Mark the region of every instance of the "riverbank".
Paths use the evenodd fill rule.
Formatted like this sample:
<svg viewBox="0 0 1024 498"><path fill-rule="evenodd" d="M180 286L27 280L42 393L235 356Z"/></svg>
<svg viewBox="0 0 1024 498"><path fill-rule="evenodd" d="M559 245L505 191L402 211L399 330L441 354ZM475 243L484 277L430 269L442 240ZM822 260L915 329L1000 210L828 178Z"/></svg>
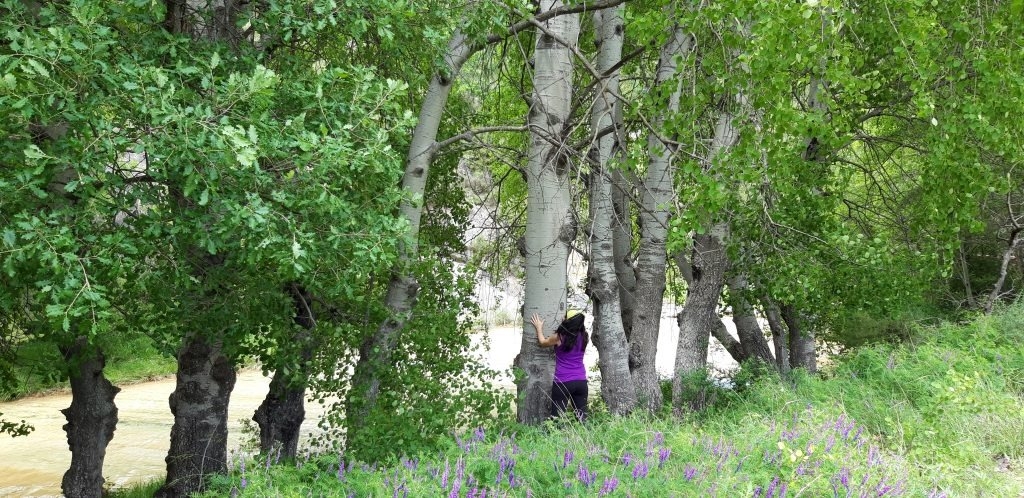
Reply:
<svg viewBox="0 0 1024 498"><path fill-rule="evenodd" d="M36 395L0 404L5 419L17 421L24 419L37 429L28 436L4 440L0 447L0 496L58 496L60 480L71 460L62 426L66 422L60 411L71 404L70 391L58 388L44 395ZM115 399L119 412L119 422L107 451L103 473L114 488L150 481L163 475L172 419L168 405L168 397L174 388L174 376L170 375L146 382L126 381L116 382L122 390ZM246 424L267 393L270 379L253 367L240 371L229 405L229 449L237 449L253 435L245 433ZM488 368L507 372L521 346L523 330L519 327L498 327L473 333L470 340ZM673 369L678 330L672 313L676 310L668 309L663 320L656 365L660 373L667 378ZM301 429L305 437L314 432L325 409L321 404L307 402L307 418ZM727 370L736 365L714 340L708 360L716 369ZM596 372L597 348L589 348L584 359L594 381L594 394L598 392L599 376ZM499 386L514 389L511 375L504 375L493 380Z"/></svg>

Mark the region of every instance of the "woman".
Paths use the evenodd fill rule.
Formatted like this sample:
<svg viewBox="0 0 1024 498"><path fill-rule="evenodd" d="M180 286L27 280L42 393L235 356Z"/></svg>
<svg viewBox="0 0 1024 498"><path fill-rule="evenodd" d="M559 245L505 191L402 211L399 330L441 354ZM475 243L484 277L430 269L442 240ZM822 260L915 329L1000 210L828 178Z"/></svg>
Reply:
<svg viewBox="0 0 1024 498"><path fill-rule="evenodd" d="M568 402L571 398L575 414L580 421L586 419L588 391L586 371L583 362L584 352L590 340L584 326L584 315L580 313L567 317L558 327L555 334L546 338L543 333L543 320L536 313L531 316L531 321L535 328L539 345L543 347L555 347L555 358L556 362L551 395L552 400L551 417L560 417L567 409Z"/></svg>

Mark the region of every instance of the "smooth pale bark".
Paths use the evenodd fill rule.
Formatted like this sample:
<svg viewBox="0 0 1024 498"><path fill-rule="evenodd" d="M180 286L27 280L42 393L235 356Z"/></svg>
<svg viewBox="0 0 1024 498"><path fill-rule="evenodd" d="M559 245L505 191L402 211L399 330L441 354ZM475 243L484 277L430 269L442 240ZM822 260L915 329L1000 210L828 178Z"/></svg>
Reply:
<svg viewBox="0 0 1024 498"><path fill-rule="evenodd" d="M692 375L705 370L710 334L713 329L722 323L716 311L724 284L728 260L724 243L728 235L728 224L718 222L706 233L695 236L692 260L693 280L687 291L686 303L677 318L679 332L672 389L674 410L678 413L684 409L684 399L689 401L688 409L699 409L704 406L698 392L693 391L687 381Z"/></svg>
<svg viewBox="0 0 1024 498"><path fill-rule="evenodd" d="M639 188L640 204L639 218L640 236L636 267L636 305L630 337L630 366L641 405L651 412L659 410L663 402L656 366L656 356L665 287L667 263L666 243L668 235L668 220L674 194L675 169L668 146L656 133L663 133L665 121L678 110L682 85L681 79L677 79L678 63L692 50L693 38L679 26L675 26L669 39L661 49L655 84L656 91L668 91L662 114L657 115L652 122L655 131L648 135L648 162L646 174Z"/></svg>
<svg viewBox="0 0 1024 498"><path fill-rule="evenodd" d="M789 338L787 327L782 319L780 310L776 304L766 296L762 301L765 310L765 314L772 337L773 345L775 349L775 353L776 367L781 375L787 375L791 369L790 363Z"/></svg>
<svg viewBox="0 0 1024 498"><path fill-rule="evenodd" d="M736 274L727 282L733 319L744 355L748 359L756 359L768 365L773 365L775 361L753 307L746 298L748 284L746 276L742 274Z"/></svg>
<svg viewBox="0 0 1024 498"><path fill-rule="evenodd" d="M252 417L260 429L260 452L267 453L279 448L279 457L286 459L296 458L301 425L305 417L304 402L308 366L313 354L312 338L310 332L316 325L316 320L311 307L312 298L308 292L300 286L293 283L287 289L293 300L294 315L293 322L300 327L293 336L293 342L299 345L300 372L301 378L286 375L282 368L275 371L267 395Z"/></svg>
<svg viewBox="0 0 1024 498"><path fill-rule="evenodd" d="M576 45L579 32L579 14L571 14L553 18L541 23L535 41L533 89L528 120L530 137L527 171L527 217L524 241L526 272L523 341L515 366L523 372L517 383L518 395L518 420L532 425L541 422L550 411L550 393L554 368L553 350L539 347L528 318L535 313L544 319L547 330L554 331L565 315L567 268L568 254L577 229L571 215L569 189L567 148L561 145L567 140L573 85L573 53L565 44ZM539 14L561 7L564 3L559 0L541 0Z"/></svg>
<svg viewBox="0 0 1024 498"><path fill-rule="evenodd" d="M390 315L373 335L369 336L361 346L359 359L356 366L347 400L346 419L350 443L360 443L361 429L372 423L371 415L379 395L382 374L391 367L391 358L405 324L411 315L419 288L418 282L410 272L410 266L417 256L423 197L430 167L435 151L437 133L452 86L464 63L477 50L463 33L455 32L447 47L443 66L433 75L422 104L407 158L402 183L406 196L400 207L400 214L408 223L409 228L405 238L399 245L399 258L390 278L385 302Z"/></svg>
<svg viewBox="0 0 1024 498"><path fill-rule="evenodd" d="M815 339L812 330L803 326L799 313L793 305L783 305L780 309L782 318L788 328L790 356L790 365L792 369L802 368L810 373L817 372L815 345Z"/></svg>
<svg viewBox="0 0 1024 498"><path fill-rule="evenodd" d="M591 250L588 284L588 291L594 305L593 342L599 351L601 378L601 393L609 412L616 415L629 414L637 404L636 392L629 368L629 350L623 325L619 286L614 258L615 214L612 194L614 187L610 171L622 146L618 142L619 133L608 133L600 136L592 145L589 155L591 172L590 178ZM599 50L595 68L599 74L607 74L621 59L624 29L622 7L597 12L593 14L595 37ZM619 82L618 72L614 71L598 85L596 97L591 112L591 132L596 135L607 128L616 126L615 117L618 104Z"/></svg>
<svg viewBox="0 0 1024 498"><path fill-rule="evenodd" d="M236 380L236 372L233 364L223 353L220 341L210 342L197 334L187 339L178 356L178 370L176 374L176 390L171 394L169 402L174 421L171 432L171 444L166 458L167 472L166 483L158 491L155 496L163 498L183 498L204 489L207 475L227 472L227 420L229 399Z"/></svg>
<svg viewBox="0 0 1024 498"><path fill-rule="evenodd" d="M68 444L72 454L71 463L62 480L62 491L67 497L99 498L104 495L104 482L102 471L106 448L113 435L118 419L118 410L114 403L114 398L119 391L103 374L105 360L102 352L89 346L86 337L78 337L71 346L61 350L72 369L70 380L72 395L71 405L62 411L68 422L63 428L67 435Z"/></svg>

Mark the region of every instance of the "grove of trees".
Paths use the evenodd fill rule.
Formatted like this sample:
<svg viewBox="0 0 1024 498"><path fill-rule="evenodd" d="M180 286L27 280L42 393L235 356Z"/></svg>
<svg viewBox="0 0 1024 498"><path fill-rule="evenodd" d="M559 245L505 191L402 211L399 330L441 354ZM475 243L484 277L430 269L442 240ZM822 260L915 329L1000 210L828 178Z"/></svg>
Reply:
<svg viewBox="0 0 1024 498"><path fill-rule="evenodd" d="M142 333L178 360L166 481L159 496L187 496L226 468L227 405L239 366L255 360L274 375L269 395L255 415L263 448L295 457L306 396L334 400L324 437L365 461L425 448L446 434L512 410L485 367L468 355L474 284L479 274L524 280L523 317L538 313L554 331L573 285L582 285L592 305L594 343L600 355L601 397L612 414L698 410L711 336L747 367L815 372L819 347L893 339L900 321L926 313L986 312L1017 297L1023 278L1024 187L1017 169L1024 159L1024 1L770 0L477 0L0 0L0 379L8 379L12 350L26 341L50 343L62 353L74 400L65 413L73 462L62 484L67 496L101 496L103 455L117 425L116 388L104 376L104 347L120 332ZM515 365L517 420L530 425L544 420L555 360L528 329ZM664 302L680 304L674 376L661 380L654 366ZM473 204L493 210L493 236L468 251L465 237ZM567 262L574 253L588 264L585 282L571 282ZM486 180L466 189L460 169ZM24 432L20 425L0 421L0 432ZM671 380L671 400L662 400L663 381Z"/></svg>

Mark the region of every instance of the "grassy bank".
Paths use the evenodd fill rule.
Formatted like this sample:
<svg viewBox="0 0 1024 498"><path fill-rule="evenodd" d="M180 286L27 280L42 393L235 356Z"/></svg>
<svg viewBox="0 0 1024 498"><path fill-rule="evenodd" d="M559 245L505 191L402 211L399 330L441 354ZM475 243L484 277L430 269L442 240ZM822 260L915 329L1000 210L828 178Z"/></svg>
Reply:
<svg viewBox="0 0 1024 498"><path fill-rule="evenodd" d="M947 325L919 330L913 341L902 345L873 345L840 358L821 378L799 376L787 383L771 377L736 379L737 391L712 391L713 405L705 412L680 419L668 417L615 419L599 415L584 425L526 427L506 422L452 438L435 453L416 455L382 466L367 466L334 454L307 457L298 462L276 465L273 456L232 461L232 474L215 479L208 496L680 496L925 496L1021 496L1024 491L1024 401L1024 306L962 326Z"/></svg>
<svg viewBox="0 0 1024 498"><path fill-rule="evenodd" d="M68 380L64 360L55 344L41 341L28 341L17 345L9 362L11 382L6 382L0 386L0 401L7 401L30 395L68 387ZM150 338L140 335L129 335L125 334L105 341L104 353L106 358L105 375L115 384L129 383L172 374L176 371L175 359L161 353L153 344Z"/></svg>

